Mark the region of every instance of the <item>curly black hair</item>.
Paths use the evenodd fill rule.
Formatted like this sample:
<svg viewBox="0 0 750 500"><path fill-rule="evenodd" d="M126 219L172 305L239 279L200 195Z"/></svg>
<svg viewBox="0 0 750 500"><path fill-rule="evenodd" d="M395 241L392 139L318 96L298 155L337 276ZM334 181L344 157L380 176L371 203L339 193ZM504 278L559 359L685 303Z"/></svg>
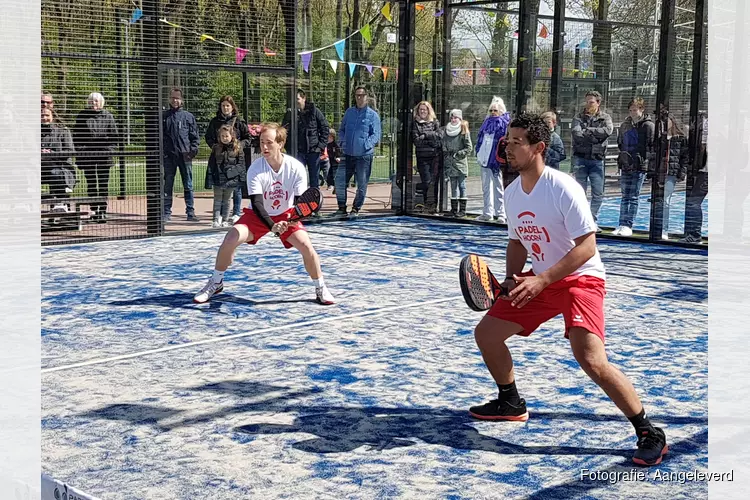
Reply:
<svg viewBox="0 0 750 500"><path fill-rule="evenodd" d="M551 131L540 115L531 113L523 113L512 120L509 126L511 128L521 128L527 130L527 137L530 144L538 144L540 141L545 143L545 150L550 145L551 139Z"/></svg>

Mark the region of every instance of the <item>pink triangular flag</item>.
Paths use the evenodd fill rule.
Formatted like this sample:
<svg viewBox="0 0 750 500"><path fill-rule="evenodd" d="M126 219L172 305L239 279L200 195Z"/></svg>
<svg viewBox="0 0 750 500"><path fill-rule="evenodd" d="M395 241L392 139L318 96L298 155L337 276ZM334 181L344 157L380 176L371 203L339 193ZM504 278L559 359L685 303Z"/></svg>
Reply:
<svg viewBox="0 0 750 500"><path fill-rule="evenodd" d="M241 64L245 57L248 52L248 50L243 48L237 47L235 50L235 56L236 64Z"/></svg>

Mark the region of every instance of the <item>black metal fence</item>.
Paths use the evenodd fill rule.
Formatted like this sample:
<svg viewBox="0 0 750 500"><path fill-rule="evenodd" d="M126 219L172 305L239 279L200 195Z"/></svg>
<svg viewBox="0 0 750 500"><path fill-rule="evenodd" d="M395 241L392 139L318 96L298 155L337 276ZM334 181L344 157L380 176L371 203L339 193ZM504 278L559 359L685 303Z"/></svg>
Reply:
<svg viewBox="0 0 750 500"><path fill-rule="evenodd" d="M93 5L84 1L43 0L42 5L42 89L52 96L57 127L70 131L76 151L68 153L76 181L65 193L43 186L43 244L159 235L170 229L198 229L211 224L164 226L161 114L167 107L170 89L182 88L186 109L195 115L201 136L199 155L193 159L193 184L198 197L208 197L203 184L209 152L202 137L222 95L233 95L243 119L250 123L279 119L294 106L296 88L304 89L336 129L356 84L367 84L383 124L383 137L376 152L372 181L394 181L394 205L400 213L416 214L414 192L416 178L411 131L414 105L421 100L431 101L443 126L451 108L461 108L475 139L493 95L502 97L509 112L554 110L558 117L558 131L570 156L570 122L581 109L586 91L597 90L603 95L602 108L614 118L615 130L609 144L616 144L617 130L633 97L642 97L659 124L659 158L665 155L667 111L690 139L690 168L686 179L676 185L675 192L689 194L701 168L701 126L706 115L706 0L640 0L592 3L573 0L470 1L440 0L389 2L390 16L380 15L383 4L347 0L333 5L312 1L299 6L290 0L222 5L203 1L175 2L148 0ZM100 94L117 127L95 151L78 146L86 129L88 98L92 92ZM645 235L656 241L666 231L662 217L666 186L657 179L644 187L651 213ZM615 200L620 195L615 146L611 146L606 166L607 196ZM309 69L300 64L300 52L329 44L347 38L343 59L332 50L315 53ZM470 213L482 210L478 167L472 162L469 175ZM436 183L441 207L446 208L445 184ZM373 40L351 35L368 24ZM182 192L182 179L177 175L173 192ZM672 241L682 235L666 225ZM569 159L560 166L570 172ZM335 59L338 71L328 64Z"/></svg>

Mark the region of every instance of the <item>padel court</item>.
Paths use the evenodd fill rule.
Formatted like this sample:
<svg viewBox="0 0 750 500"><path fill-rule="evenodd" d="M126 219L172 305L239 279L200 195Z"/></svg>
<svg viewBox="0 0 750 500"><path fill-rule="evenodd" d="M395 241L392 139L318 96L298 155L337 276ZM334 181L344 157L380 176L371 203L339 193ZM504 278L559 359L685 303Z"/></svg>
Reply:
<svg viewBox="0 0 750 500"><path fill-rule="evenodd" d="M557 317L528 338L513 338L508 344L513 355L519 392L527 401L531 419L524 423L476 421L467 409L495 397L497 389L484 365L473 338L473 328L483 315L467 308L458 283L458 263L466 253L477 253L502 274L507 234L505 228L451 223L408 217L387 217L309 225L310 234L321 258L326 281L339 303L326 307L314 303L314 290L297 252L284 250L277 238L264 237L258 245L241 247L225 279L225 290L208 304L194 305L191 299L209 276L224 232L44 248L42 274L42 472L101 499L260 498L698 498L707 495L707 483L654 480L654 473L702 471L708 466L707 251L599 239L599 248L608 273L606 306L608 356L634 383L652 421L666 431L671 453L641 481L581 480L581 471L629 472L635 443L632 426L578 366L563 335L563 318Z"/></svg>

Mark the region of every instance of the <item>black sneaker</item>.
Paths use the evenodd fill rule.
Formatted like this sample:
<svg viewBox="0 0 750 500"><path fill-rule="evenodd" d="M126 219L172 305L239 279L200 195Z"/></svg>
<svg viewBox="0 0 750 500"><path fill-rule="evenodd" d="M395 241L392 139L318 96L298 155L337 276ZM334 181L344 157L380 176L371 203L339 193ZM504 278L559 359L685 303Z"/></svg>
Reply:
<svg viewBox="0 0 750 500"><path fill-rule="evenodd" d="M472 416L478 419L485 420L527 421L529 417L525 400L521 397L519 405L514 405L506 401L502 401L498 399L493 400L483 405L471 407L469 411Z"/></svg>
<svg viewBox="0 0 750 500"><path fill-rule="evenodd" d="M198 222L201 220L194 214L188 214L187 217L187 221L192 222Z"/></svg>
<svg viewBox="0 0 750 500"><path fill-rule="evenodd" d="M650 430L642 431L637 443L637 449L633 457L633 462L640 465L647 466L657 465L661 463L663 457L668 451L665 434L661 428L654 427Z"/></svg>

